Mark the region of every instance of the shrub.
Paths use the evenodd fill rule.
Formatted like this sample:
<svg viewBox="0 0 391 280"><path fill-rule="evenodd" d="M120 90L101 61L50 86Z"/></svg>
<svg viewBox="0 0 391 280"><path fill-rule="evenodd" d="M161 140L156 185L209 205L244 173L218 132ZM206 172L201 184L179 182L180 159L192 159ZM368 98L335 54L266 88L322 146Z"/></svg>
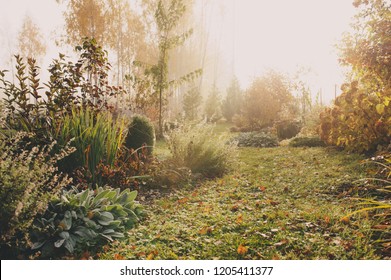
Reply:
<svg viewBox="0 0 391 280"><path fill-rule="evenodd" d="M159 164L155 158L149 156L147 148L143 148L137 152L132 150L121 149L113 165L106 165L102 163L98 165L96 171L102 185L116 186L122 190L127 189L138 189L140 185L142 185L151 178L151 174ZM78 171L78 178L83 180L83 173Z"/></svg>
<svg viewBox="0 0 391 280"><path fill-rule="evenodd" d="M187 167L194 173L200 173L208 177L220 176L232 169L236 160L237 152L234 144L226 144L226 140L223 135L217 136L213 131L213 126L204 124L199 124L197 125L185 125L181 128L174 130L167 138L168 145L173 157L173 160L177 166L183 167Z"/></svg>
<svg viewBox="0 0 391 280"><path fill-rule="evenodd" d="M242 91L240 87L238 79L235 76L231 81L229 88L227 89L226 96L221 105L222 113L225 119L229 122L231 122L234 115L240 113L241 109L242 97Z"/></svg>
<svg viewBox="0 0 391 280"><path fill-rule="evenodd" d="M48 83L41 86L39 75L39 69L34 59L29 58L26 63L22 57L16 55L15 78L16 82L7 81L6 71L0 70L0 90L4 95L4 105L7 116L6 120L8 126L14 129L29 132L33 132L38 136L34 140L38 143L49 143L53 136L52 124L66 114L71 114L75 104L80 104L97 112L111 108L107 101L111 97L124 92L122 88L110 86L108 80L110 66L108 62L107 53L92 39L85 38L82 45L75 48L79 55L78 62L65 61L66 55L60 54L58 59L54 59L48 70L50 75ZM42 93L41 89L44 89L44 96Z"/></svg>
<svg viewBox="0 0 391 280"><path fill-rule="evenodd" d="M355 1L355 6L360 7L353 23L354 31L346 35L340 47L341 51L340 61L344 66L348 66L350 70L348 82L341 87L342 94L335 99L334 106L325 110L321 117L321 138L328 143L356 152L372 152L386 148L391 141L391 58L389 32L390 34L390 8L389 1L381 0L369 0L365 1Z"/></svg>
<svg viewBox="0 0 391 280"><path fill-rule="evenodd" d="M284 120L286 121L281 121L276 124L277 135L280 140L289 139L294 137L300 132L301 126L299 122L295 121L294 121Z"/></svg>
<svg viewBox="0 0 391 280"><path fill-rule="evenodd" d="M241 112L246 122L246 126L248 124L252 131L261 129L271 125L279 119L279 114L285 106L291 102L293 98L292 94L290 91L289 84L286 78L282 74L272 71L263 76L256 78L246 92L244 96L242 110Z"/></svg>
<svg viewBox="0 0 391 280"><path fill-rule="evenodd" d="M33 221L37 215L45 211L48 202L71 182L65 175L58 174L57 169L55 166L58 160L68 155L72 149L66 148L56 155L52 155L54 143L41 147L34 147L30 150L25 149L25 145L28 140L36 136L24 133L18 133L13 139L1 139L0 146L0 200L2 204L0 212L1 256L5 258L15 258L17 255L25 253L30 244L29 234Z"/></svg>
<svg viewBox="0 0 391 280"><path fill-rule="evenodd" d="M247 118L240 114L236 114L232 117L232 121L234 125L235 126L230 129L231 131L232 132L247 132L252 131L252 129L250 123Z"/></svg>
<svg viewBox="0 0 391 280"><path fill-rule="evenodd" d="M311 108L304 116L304 121L303 126L300 132L300 135L305 136L319 136L319 131L321 123L320 119L320 115L324 110L325 108L326 107L318 104L314 104Z"/></svg>
<svg viewBox="0 0 391 280"><path fill-rule="evenodd" d="M76 152L69 157L63 160L60 164L63 169L68 172L80 167L85 167L91 176L92 183L99 179L96 175L96 167L101 163L109 165L113 165L118 153L119 148L121 147L124 140L125 122L119 119L114 120L109 112L102 111L97 113L88 108L84 109L82 108L74 107L71 114L64 117L58 125L56 138L60 144L66 143L72 139L72 145L76 148Z"/></svg>
<svg viewBox="0 0 391 280"><path fill-rule="evenodd" d="M68 191L64 191L60 198L51 201L47 210L43 216L36 221L35 226L34 238L36 239L33 248L41 251L43 258L61 255L67 252L70 253L80 252L85 249L95 247L117 239L124 238L127 231L135 226L142 215L142 208L135 200L138 192L127 190L120 192L119 189L104 188L100 187L95 190L88 189L80 192L75 189Z"/></svg>
<svg viewBox="0 0 391 280"><path fill-rule="evenodd" d="M292 147L321 147L325 146L325 144L319 137L313 136L315 137L297 137L292 139L289 144Z"/></svg>
<svg viewBox="0 0 391 280"><path fill-rule="evenodd" d="M320 137L329 144L346 148L348 150L358 152L373 152L381 147L385 148L391 142L391 117L390 94L385 92L384 94L367 92L368 89L356 82L343 85L343 93L336 98L334 107L325 109L321 116Z"/></svg>
<svg viewBox="0 0 391 280"><path fill-rule="evenodd" d="M152 154L155 141L155 133L154 128L152 124L146 117L140 116L134 116L129 126L128 133L125 140L125 146L129 149L136 150L146 145L149 154Z"/></svg>
<svg viewBox="0 0 391 280"><path fill-rule="evenodd" d="M236 141L238 146L241 147L263 147L261 148L270 147L277 147L279 144L278 139L274 136L273 135L262 132L246 132L244 133L240 133L238 136L234 137L232 141Z"/></svg>

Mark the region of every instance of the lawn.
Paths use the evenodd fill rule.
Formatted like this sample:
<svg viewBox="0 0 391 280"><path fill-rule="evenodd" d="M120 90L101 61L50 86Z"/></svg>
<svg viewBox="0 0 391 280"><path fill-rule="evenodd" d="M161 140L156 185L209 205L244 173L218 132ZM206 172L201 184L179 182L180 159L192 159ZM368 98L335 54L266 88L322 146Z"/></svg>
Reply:
<svg viewBox="0 0 391 280"><path fill-rule="evenodd" d="M280 147L278 148L241 148L238 167L235 172L218 179L208 180L163 191L159 190L141 191L139 199L144 206L147 216L138 227L130 231L127 239L107 245L97 257L101 259L298 259L377 259L381 258L371 238L371 229L373 221L364 215L344 217L357 207L357 201L353 199L357 191L351 183L363 177L366 172L360 164L362 157L328 148L298 148ZM156 152L164 152L164 144L160 143Z"/></svg>

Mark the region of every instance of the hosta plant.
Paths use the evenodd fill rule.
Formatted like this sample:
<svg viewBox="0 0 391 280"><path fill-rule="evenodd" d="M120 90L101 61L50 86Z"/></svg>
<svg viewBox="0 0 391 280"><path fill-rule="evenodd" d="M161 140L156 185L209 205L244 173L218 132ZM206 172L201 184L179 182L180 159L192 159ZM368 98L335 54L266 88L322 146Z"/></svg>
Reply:
<svg viewBox="0 0 391 280"><path fill-rule="evenodd" d="M124 238L127 231L135 226L142 215L142 208L135 200L138 192L127 190L121 191L117 189L99 187L95 190L89 189L79 192L74 189L63 193L61 197L51 202L45 214L35 224L36 230L33 234L36 240L33 246L33 250L40 250L43 258L57 256L61 254L79 252L86 249L104 244L115 239Z"/></svg>

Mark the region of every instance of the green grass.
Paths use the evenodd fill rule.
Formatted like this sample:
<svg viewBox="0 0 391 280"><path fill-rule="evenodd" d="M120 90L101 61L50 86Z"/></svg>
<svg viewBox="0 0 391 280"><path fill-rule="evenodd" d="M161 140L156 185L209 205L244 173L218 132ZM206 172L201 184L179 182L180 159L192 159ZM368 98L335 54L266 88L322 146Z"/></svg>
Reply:
<svg viewBox="0 0 391 280"><path fill-rule="evenodd" d="M240 168L233 173L216 180L204 181L197 186L184 186L149 201L145 206L148 216L137 228L130 231L129 239L111 244L98 257L102 259L278 259L378 259L382 256L377 254L371 238L371 227L373 222L364 215L353 216L348 219L342 218L356 208L356 201L351 199L355 191L350 186L354 180L364 177L364 171L359 163L361 157L323 148L297 148L281 147L268 149L248 148L240 149ZM144 194L140 194L139 199L143 200Z"/></svg>

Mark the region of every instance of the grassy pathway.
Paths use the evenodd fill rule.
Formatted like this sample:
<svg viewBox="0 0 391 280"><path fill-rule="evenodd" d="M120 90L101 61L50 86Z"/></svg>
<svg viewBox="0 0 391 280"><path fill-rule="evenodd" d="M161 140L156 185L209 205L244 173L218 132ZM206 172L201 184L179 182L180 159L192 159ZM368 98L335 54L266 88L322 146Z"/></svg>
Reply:
<svg viewBox="0 0 391 280"><path fill-rule="evenodd" d="M106 259L290 259L378 259L370 240L370 221L363 217L356 217L349 219L341 219L357 204L349 197L355 194L348 191L351 182L364 174L359 165L360 157L321 148L306 149L281 147L272 149L244 148L240 150L240 167L233 173L219 179L204 182L196 187L182 187L154 200L145 207L149 217L132 231L128 240L112 244L99 258Z"/></svg>

